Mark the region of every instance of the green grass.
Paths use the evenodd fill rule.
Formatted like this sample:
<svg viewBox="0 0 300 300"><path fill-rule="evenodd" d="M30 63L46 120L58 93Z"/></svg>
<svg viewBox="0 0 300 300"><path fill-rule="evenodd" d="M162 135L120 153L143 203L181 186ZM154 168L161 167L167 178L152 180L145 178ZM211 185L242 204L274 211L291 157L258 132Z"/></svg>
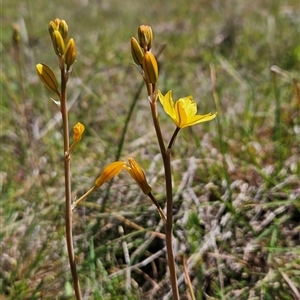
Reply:
<svg viewBox="0 0 300 300"><path fill-rule="evenodd" d="M214 112L216 106L212 92L211 69L216 72L216 90L220 103L219 116L214 121L182 130L177 139L173 153L175 238L178 245L178 278L183 273L181 254L189 258L190 275L197 299L296 299L300 289L300 241L299 236L300 202L300 161L299 157L300 133L300 101L296 94L293 79L300 80L299 40L300 36L299 1L240 1L194 1L112 1L82 1L13 1L1 4L1 218L0 299L73 299L70 274L64 236L64 195L61 121L54 119L58 109L50 99L53 95L39 82L34 66L42 61L57 72L56 61L47 28L49 21L57 17L65 19L69 26L69 36L75 38L78 54L73 74L68 86L69 101L74 101L70 111L70 126L80 120L86 127L83 140L72 156L72 181L74 197L79 197L90 188L104 166L115 159L125 120L142 79L132 60L130 49L130 38L137 35L137 27L142 24L152 25L154 35L154 54L167 44L159 59L159 88L165 93L171 88L175 99L192 94L196 100L199 113ZM74 213L73 229L79 275L85 299L164 299L170 290L165 253L160 254L152 263L131 270L130 290L126 285L124 249L126 243L133 265L139 264L164 248L164 241L157 237L150 240L149 229L164 232L163 227L156 228L160 218L149 202L127 176L121 174L112 184L106 206L110 213L101 211L101 204L106 193L105 187L92 194ZM121 159L135 157L145 170L159 202L164 206L164 193L162 168L145 90L143 89L135 106L125 137ZM18 21L21 25L23 42L21 48L22 80L12 50L12 24ZM172 123L160 108L160 118L165 139L169 139L174 128ZM188 289L183 279L179 290L183 299L188 299ZM145 229L138 229L127 221L133 222ZM119 230L120 225L125 232L122 236ZM29 39L26 44L24 29Z"/></svg>

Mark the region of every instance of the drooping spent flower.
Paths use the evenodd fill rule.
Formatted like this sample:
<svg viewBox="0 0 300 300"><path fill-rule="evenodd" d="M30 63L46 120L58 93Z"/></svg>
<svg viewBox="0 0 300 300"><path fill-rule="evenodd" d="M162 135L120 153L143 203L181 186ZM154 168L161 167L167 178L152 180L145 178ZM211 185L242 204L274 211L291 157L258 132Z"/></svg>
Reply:
<svg viewBox="0 0 300 300"><path fill-rule="evenodd" d="M181 98L174 103L172 96L172 91L168 91L163 97L161 91L158 91L158 96L161 103L166 113L171 117L175 124L178 128L182 128L213 120L217 116L217 112L213 113L215 114L210 113L203 115L196 115L197 111L197 105L194 100L192 96L188 96L183 98Z"/></svg>
<svg viewBox="0 0 300 300"><path fill-rule="evenodd" d="M121 161L117 161L107 165L103 170L102 174L97 178L95 182L95 186L98 188L111 179L115 176L119 174L125 166L126 162Z"/></svg>
<svg viewBox="0 0 300 300"><path fill-rule="evenodd" d="M146 178L145 174L143 170L133 158L128 158L128 161L130 166L125 165L124 167L129 174L136 182L139 186L143 192L144 194L149 195L149 194L151 191L152 190L147 181Z"/></svg>

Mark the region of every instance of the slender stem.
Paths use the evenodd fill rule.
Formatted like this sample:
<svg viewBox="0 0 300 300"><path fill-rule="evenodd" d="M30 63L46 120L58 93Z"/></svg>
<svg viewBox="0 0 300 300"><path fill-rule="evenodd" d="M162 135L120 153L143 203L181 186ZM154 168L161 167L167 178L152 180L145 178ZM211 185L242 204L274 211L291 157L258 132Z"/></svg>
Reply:
<svg viewBox="0 0 300 300"><path fill-rule="evenodd" d="M173 300L179 300L179 295L177 283L176 270L174 257L173 250L172 240L173 214L173 206L172 183L172 179L170 159L170 152L168 151L163 155L163 159L165 171L166 192L167 204L167 212L166 233L165 231L166 237L167 255L168 259L168 263L170 272L171 282L173 294Z"/></svg>
<svg viewBox="0 0 300 300"><path fill-rule="evenodd" d="M185 277L186 283L188 287L191 299L194 300L196 300L194 293L192 284L190 278L186 262L186 258L187 257L183 256L183 264Z"/></svg>
<svg viewBox="0 0 300 300"><path fill-rule="evenodd" d="M164 223L166 224L166 218L165 214L157 201L152 193L150 192L148 195L148 196L156 207Z"/></svg>
<svg viewBox="0 0 300 300"><path fill-rule="evenodd" d="M72 204L72 211L76 208L78 204L88 197L93 191L97 189L97 188L98 187L94 186L89 190Z"/></svg>
<svg viewBox="0 0 300 300"><path fill-rule="evenodd" d="M70 164L69 141L69 134L68 115L66 99L66 88L67 80L65 76L64 68L61 68L61 96L60 100L63 126L64 153L64 160L65 182L65 194L66 206L65 215L66 223L65 225L68 254L70 267L71 270L75 294L77 300L81 300L82 298L80 286L77 271L75 260L74 250L73 246L72 225L72 217L71 194L71 179Z"/></svg>
<svg viewBox="0 0 300 300"><path fill-rule="evenodd" d="M173 214L173 203L172 182L172 178L170 158L170 151L166 151L165 145L163 139L159 123L157 111L156 99L157 95L155 90L150 96L150 104L154 126L155 128L158 141L163 161L165 173L166 194L167 204L167 218L165 226L166 243L167 251L167 255L170 274L171 283L173 295L173 300L179 300L179 294L177 282L175 262L174 258L172 240Z"/></svg>
<svg viewBox="0 0 300 300"><path fill-rule="evenodd" d="M174 144L178 133L179 133L180 129L181 128L177 127L176 128L170 140L168 147L167 146L168 151L171 151L171 149Z"/></svg>

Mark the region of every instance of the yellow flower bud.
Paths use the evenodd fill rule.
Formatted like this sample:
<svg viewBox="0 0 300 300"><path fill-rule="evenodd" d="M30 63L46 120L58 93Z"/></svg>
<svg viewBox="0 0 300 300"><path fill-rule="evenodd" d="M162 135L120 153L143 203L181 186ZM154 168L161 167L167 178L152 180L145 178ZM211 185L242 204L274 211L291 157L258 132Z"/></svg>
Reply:
<svg viewBox="0 0 300 300"><path fill-rule="evenodd" d="M150 26L144 25L140 25L138 29L138 37L140 46L146 51L148 51L151 49L153 37L152 29Z"/></svg>
<svg viewBox="0 0 300 300"><path fill-rule="evenodd" d="M131 50L132 56L134 60L134 62L138 65L142 65L143 63L143 58L144 54L142 49L137 41L133 36L131 39Z"/></svg>
<svg viewBox="0 0 300 300"><path fill-rule="evenodd" d="M66 47L64 56L65 60L65 64L67 65L67 71L72 66L75 61L76 55L76 49L75 42L73 38L71 38L68 42L67 46Z"/></svg>
<svg viewBox="0 0 300 300"><path fill-rule="evenodd" d="M79 122L77 122L73 127L73 139L75 142L79 142L81 140L83 132L84 132L85 128L83 124Z"/></svg>
<svg viewBox="0 0 300 300"><path fill-rule="evenodd" d="M158 79L158 67L157 62L155 57L152 52L147 51L144 55L143 61L143 65L144 75L147 80L151 83L154 84L156 84Z"/></svg>
<svg viewBox="0 0 300 300"><path fill-rule="evenodd" d="M21 39L19 26L16 24L14 24L13 27L13 36L12 34L13 44L15 45L19 45L20 43L20 41Z"/></svg>
<svg viewBox="0 0 300 300"><path fill-rule="evenodd" d="M95 186L98 188L108 181L121 172L124 167L126 163L121 161L119 161L111 163L104 168L102 174L97 178L95 182Z"/></svg>
<svg viewBox="0 0 300 300"><path fill-rule="evenodd" d="M55 92L58 96L60 95L58 91L58 83L54 73L53 72L47 65L43 64L37 64L36 67L37 73L39 77L46 87Z"/></svg>
<svg viewBox="0 0 300 300"><path fill-rule="evenodd" d="M130 165L130 167L126 166L127 165L124 166L126 170L129 174L136 182L139 186L143 192L144 194L148 195L151 191L152 190L147 181L143 170L133 158L129 158L128 160Z"/></svg>
<svg viewBox="0 0 300 300"><path fill-rule="evenodd" d="M68 26L65 20L61 20L59 24L59 25L58 29L61 34L62 37L64 41L66 40L68 32Z"/></svg>
<svg viewBox="0 0 300 300"><path fill-rule="evenodd" d="M61 34L58 30L54 30L51 36L54 49L55 52L57 56L62 56L64 53L65 46L64 41Z"/></svg>
<svg viewBox="0 0 300 300"><path fill-rule="evenodd" d="M52 35L54 31L54 30L58 30L58 26L57 25L54 21L50 21L48 26L48 30L51 37L52 37Z"/></svg>
<svg viewBox="0 0 300 300"><path fill-rule="evenodd" d="M52 21L56 24L57 27L57 31L58 30L61 20L62 19L57 18Z"/></svg>

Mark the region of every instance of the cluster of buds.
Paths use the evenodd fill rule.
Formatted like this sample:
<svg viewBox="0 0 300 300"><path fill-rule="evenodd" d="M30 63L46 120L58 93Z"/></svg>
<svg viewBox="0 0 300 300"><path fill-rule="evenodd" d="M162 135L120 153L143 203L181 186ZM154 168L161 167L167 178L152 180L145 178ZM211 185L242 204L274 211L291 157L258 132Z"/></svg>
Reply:
<svg viewBox="0 0 300 300"><path fill-rule="evenodd" d="M63 71L66 82L69 78L71 73L71 68L75 61L76 57L76 50L74 38L70 38L65 45L68 33L68 26L65 20L61 20L57 18L53 21L50 21L48 29L50 34L54 50L58 58L59 68ZM55 75L51 68L44 64L41 63L36 65L37 74L46 87L53 91L60 97L60 94L58 90L58 83Z"/></svg>
<svg viewBox="0 0 300 300"><path fill-rule="evenodd" d="M131 39L131 50L133 59L135 63L141 67L144 73L144 77L148 82L152 84L156 84L158 79L158 67L157 62L155 57L151 51L153 36L152 30L150 26L142 25L138 29L138 41L133 36Z"/></svg>
<svg viewBox="0 0 300 300"><path fill-rule="evenodd" d="M68 33L68 26L65 20L61 20L57 18L55 20L51 21L50 21L48 29L50 34L54 50L59 59L61 63L59 68L63 68L63 64L66 64L67 68L68 72L75 61L76 55L76 50L75 43L73 38L70 38L66 45L66 41Z"/></svg>

